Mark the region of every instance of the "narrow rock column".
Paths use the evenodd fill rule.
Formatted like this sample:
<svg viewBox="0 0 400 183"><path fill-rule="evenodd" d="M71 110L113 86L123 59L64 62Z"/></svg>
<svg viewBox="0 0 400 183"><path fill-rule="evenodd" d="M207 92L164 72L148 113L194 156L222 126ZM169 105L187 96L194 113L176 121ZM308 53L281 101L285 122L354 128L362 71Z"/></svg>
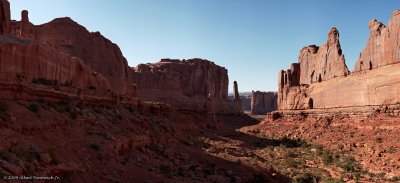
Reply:
<svg viewBox="0 0 400 183"><path fill-rule="evenodd" d="M234 87L233 85L234 89L234 101L236 101L240 100L240 96L239 95L237 81L234 81Z"/></svg>
<svg viewBox="0 0 400 183"><path fill-rule="evenodd" d="M234 81L234 102L236 103L235 105L237 109L238 112L243 112L242 107L242 102L239 94L237 81Z"/></svg>
<svg viewBox="0 0 400 183"><path fill-rule="evenodd" d="M23 10L21 13L21 23L20 32L20 36L24 38L29 38L30 34L29 19L28 11L27 10Z"/></svg>

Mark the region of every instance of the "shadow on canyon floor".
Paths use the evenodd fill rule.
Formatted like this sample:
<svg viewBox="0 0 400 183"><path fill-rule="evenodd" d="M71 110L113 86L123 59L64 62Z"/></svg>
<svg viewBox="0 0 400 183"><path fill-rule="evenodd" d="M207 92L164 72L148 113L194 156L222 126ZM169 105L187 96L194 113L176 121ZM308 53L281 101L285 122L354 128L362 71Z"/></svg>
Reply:
<svg viewBox="0 0 400 183"><path fill-rule="evenodd" d="M209 151L207 139L218 138L233 141L242 140L244 149L255 148L255 142L261 139L237 131L236 129L249 125L253 125L259 122L246 115L231 116L227 115L220 115L212 117L208 114L184 113L176 111L168 112L144 112L140 110L128 107L104 106L73 102L57 102L40 99L35 101L3 101L2 105L6 106L2 112L0 134L0 171L1 175L50 176L60 176L62 182L91 182L95 181L122 182L265 182L290 182L289 178L271 169L260 169L256 166L242 162L235 158L219 156ZM230 147L222 147L224 152L228 152Z"/></svg>

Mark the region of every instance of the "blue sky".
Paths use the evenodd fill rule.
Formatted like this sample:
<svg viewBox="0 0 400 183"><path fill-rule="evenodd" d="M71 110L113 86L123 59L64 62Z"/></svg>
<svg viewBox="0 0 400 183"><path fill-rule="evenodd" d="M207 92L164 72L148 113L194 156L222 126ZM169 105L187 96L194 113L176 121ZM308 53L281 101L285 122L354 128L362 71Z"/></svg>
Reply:
<svg viewBox="0 0 400 183"><path fill-rule="evenodd" d="M360 52L364 47L369 36L368 21L376 19L386 24L395 9L400 9L400 1L395 0L295 0L145 0L35 0L11 0L12 19L20 20L20 10L29 9L30 21L35 24L45 23L57 17L70 17L91 31L99 31L105 36L119 45L130 66L135 66L140 63L149 63L156 62L163 58L176 58L180 59L197 58L202 58L210 60L228 69L230 82L238 81L240 91L260 90L265 91L276 91L278 70L289 68L290 63L297 62L299 51L302 47L312 44L320 45L326 42L327 33L331 27L337 27L340 33L340 39L348 68L352 70Z"/></svg>

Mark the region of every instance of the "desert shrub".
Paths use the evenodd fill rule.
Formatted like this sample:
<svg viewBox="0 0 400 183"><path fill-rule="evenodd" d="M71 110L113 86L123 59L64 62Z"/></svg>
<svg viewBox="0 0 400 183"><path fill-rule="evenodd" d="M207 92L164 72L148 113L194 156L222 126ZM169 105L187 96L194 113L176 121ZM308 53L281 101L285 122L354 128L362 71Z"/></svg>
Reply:
<svg viewBox="0 0 400 183"><path fill-rule="evenodd" d="M97 113L101 113L102 111L102 109L101 108L96 106L96 107L93 108L93 111Z"/></svg>
<svg viewBox="0 0 400 183"><path fill-rule="evenodd" d="M124 108L128 111L132 113L133 112L133 108L130 106L124 106Z"/></svg>
<svg viewBox="0 0 400 183"><path fill-rule="evenodd" d="M396 176L389 178L388 181L393 182L399 182L400 180L400 178Z"/></svg>
<svg viewBox="0 0 400 183"><path fill-rule="evenodd" d="M11 158L11 156L9 152L5 150L1 149L0 150L0 158L4 159L5 160L10 160Z"/></svg>
<svg viewBox="0 0 400 183"><path fill-rule="evenodd" d="M382 143L383 141L384 140L380 137L377 137L376 140L377 143Z"/></svg>
<svg viewBox="0 0 400 183"><path fill-rule="evenodd" d="M20 81L24 78L23 77L21 74L17 73L16 76L17 80Z"/></svg>
<svg viewBox="0 0 400 183"><path fill-rule="evenodd" d="M329 179L324 181L326 183L344 183L344 181L339 179L340 180L333 179Z"/></svg>
<svg viewBox="0 0 400 183"><path fill-rule="evenodd" d="M0 112L5 112L9 109L8 108L7 104L2 101L0 101Z"/></svg>
<svg viewBox="0 0 400 183"><path fill-rule="evenodd" d="M296 152L295 154L292 150L288 150L284 155L285 160L287 158L295 158L296 156Z"/></svg>
<svg viewBox="0 0 400 183"><path fill-rule="evenodd" d="M384 178L386 174L385 172L381 172L376 175L380 178Z"/></svg>
<svg viewBox="0 0 400 183"><path fill-rule="evenodd" d="M309 145L304 141L300 139L291 139L285 136L281 140L281 144L289 148L300 147L308 147Z"/></svg>
<svg viewBox="0 0 400 183"><path fill-rule="evenodd" d="M27 108L31 111L37 113L38 112L40 108L38 104L36 103L32 103L28 105Z"/></svg>
<svg viewBox="0 0 400 183"><path fill-rule="evenodd" d="M95 150L99 150L101 147L99 144L95 143L91 143L89 146L93 149Z"/></svg>
<svg viewBox="0 0 400 183"><path fill-rule="evenodd" d="M362 173L360 172L355 172L353 173L352 174L352 175L356 181L357 182L360 180L361 176Z"/></svg>
<svg viewBox="0 0 400 183"><path fill-rule="evenodd" d="M297 162L296 161L293 157L287 157L285 158L284 159L284 165L287 167L296 167L297 166Z"/></svg>
<svg viewBox="0 0 400 183"><path fill-rule="evenodd" d="M344 145L341 143L340 143L337 145L338 149L343 150L344 149Z"/></svg>
<svg viewBox="0 0 400 183"><path fill-rule="evenodd" d="M27 161L32 162L35 158L35 157L34 153L21 151L22 150L15 149L13 152L16 156L17 157L21 159L23 159Z"/></svg>
<svg viewBox="0 0 400 183"><path fill-rule="evenodd" d="M323 151L321 155L321 158L324 165L329 165L333 163L334 157L333 157L331 152L329 151Z"/></svg>
<svg viewBox="0 0 400 183"><path fill-rule="evenodd" d="M164 174L167 174L171 173L172 170L170 166L166 165L160 165L159 170L160 168L160 172Z"/></svg>
<svg viewBox="0 0 400 183"><path fill-rule="evenodd" d="M344 170L344 171L349 172L353 171L357 169L359 165L354 158L355 157L344 157L340 159L336 164L336 165Z"/></svg>
<svg viewBox="0 0 400 183"><path fill-rule="evenodd" d="M75 111L72 111L68 114L70 114L71 119L76 119L78 115L79 114Z"/></svg>
<svg viewBox="0 0 400 183"><path fill-rule="evenodd" d="M34 79L33 78L32 83L38 85L43 85L57 87L59 86L59 84L58 80L50 80L42 78L38 78L40 79Z"/></svg>
<svg viewBox="0 0 400 183"><path fill-rule="evenodd" d="M318 181L318 177L314 177L312 174L308 173L303 173L305 174L302 174L296 177L295 178L293 182L296 183L317 183Z"/></svg>

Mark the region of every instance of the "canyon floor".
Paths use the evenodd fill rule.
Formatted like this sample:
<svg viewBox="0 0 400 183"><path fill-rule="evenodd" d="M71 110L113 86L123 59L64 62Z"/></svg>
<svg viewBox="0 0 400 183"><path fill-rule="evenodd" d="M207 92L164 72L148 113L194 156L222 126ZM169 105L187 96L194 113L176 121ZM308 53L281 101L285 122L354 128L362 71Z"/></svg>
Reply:
<svg viewBox="0 0 400 183"><path fill-rule="evenodd" d="M39 99L34 101L0 101L1 126L0 131L0 176L57 176L61 182L237 182L397 182L400 176L398 140L399 125L395 122L400 118L392 116L378 115L369 118L356 119L343 117L329 117L297 119L283 118L273 121L264 116L236 115L220 115L179 111L143 110L130 106L93 105L88 103Z"/></svg>

